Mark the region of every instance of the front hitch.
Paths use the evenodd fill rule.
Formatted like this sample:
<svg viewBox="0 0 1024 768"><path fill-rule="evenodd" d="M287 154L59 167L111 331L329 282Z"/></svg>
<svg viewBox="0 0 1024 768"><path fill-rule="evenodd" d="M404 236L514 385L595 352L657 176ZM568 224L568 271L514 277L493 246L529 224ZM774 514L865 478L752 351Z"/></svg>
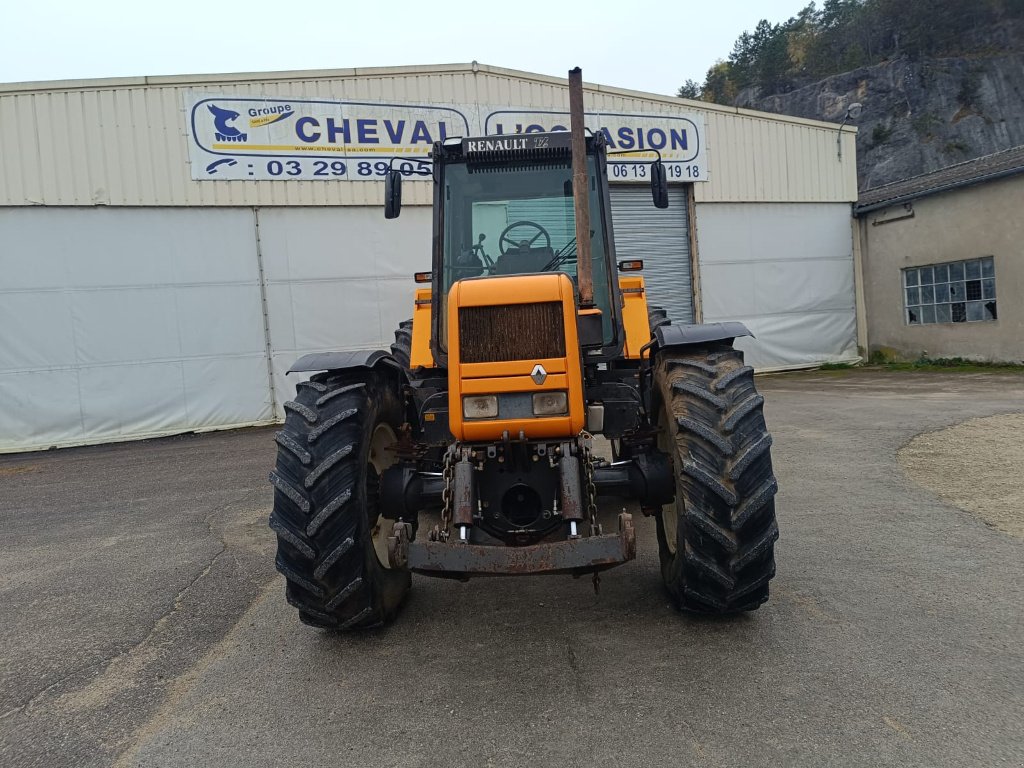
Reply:
<svg viewBox="0 0 1024 768"><path fill-rule="evenodd" d="M617 533L568 539L525 546L479 545L458 542L410 541L411 525L403 522L395 523L393 534L388 540L389 564L394 568L404 568L426 575L461 577L480 575L526 575L595 573L624 563L635 558L636 552L635 534L630 513L619 513Z"/></svg>

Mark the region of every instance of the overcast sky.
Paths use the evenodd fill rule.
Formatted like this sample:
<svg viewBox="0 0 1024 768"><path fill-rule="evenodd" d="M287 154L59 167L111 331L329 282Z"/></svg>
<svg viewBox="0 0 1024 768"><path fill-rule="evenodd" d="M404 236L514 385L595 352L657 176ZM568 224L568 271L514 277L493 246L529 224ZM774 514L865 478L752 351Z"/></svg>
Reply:
<svg viewBox="0 0 1024 768"><path fill-rule="evenodd" d="M5 0L0 15L0 82L124 76L238 72L472 62L561 76L574 66L582 66L586 81L672 95L687 77L701 82L709 65L728 54L736 37L765 17L776 23L796 14L809 0L732 0L655 2L593 0L582 2L524 0L354 1L264 0Z"/></svg>

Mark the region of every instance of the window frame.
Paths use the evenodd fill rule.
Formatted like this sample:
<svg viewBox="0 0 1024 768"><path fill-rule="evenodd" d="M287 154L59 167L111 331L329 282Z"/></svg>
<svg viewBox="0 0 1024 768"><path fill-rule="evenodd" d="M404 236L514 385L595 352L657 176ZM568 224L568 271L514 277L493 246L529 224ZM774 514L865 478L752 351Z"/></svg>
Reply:
<svg viewBox="0 0 1024 768"><path fill-rule="evenodd" d="M900 278L904 326L915 327L930 325L955 325L998 321L998 305L994 256L987 255L970 258L900 268Z"/></svg>

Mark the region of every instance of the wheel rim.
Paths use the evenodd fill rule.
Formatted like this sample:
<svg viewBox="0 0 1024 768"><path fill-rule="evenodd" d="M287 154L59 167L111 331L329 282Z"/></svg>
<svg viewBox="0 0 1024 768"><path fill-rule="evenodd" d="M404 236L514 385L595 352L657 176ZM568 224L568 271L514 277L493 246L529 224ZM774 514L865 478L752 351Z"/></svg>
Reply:
<svg viewBox="0 0 1024 768"><path fill-rule="evenodd" d="M662 508L662 521L665 534L666 544L669 551L674 555L677 550L678 524L678 519L680 512L680 508L683 503L680 499L673 504Z"/></svg>
<svg viewBox="0 0 1024 768"><path fill-rule="evenodd" d="M395 449L397 437L393 429L386 422L376 426L371 436L368 459L368 463L373 469L378 477L397 460ZM378 509L372 523L371 538L377 559L383 567L389 568L388 549L387 539L392 534L390 521L380 516Z"/></svg>
<svg viewBox="0 0 1024 768"><path fill-rule="evenodd" d="M676 500L672 504L663 506L661 510L661 518L666 546L671 554L675 555L677 548L678 526L678 519L683 510L683 501L678 491L678 481L676 487ZM666 424L662 424L658 432L658 446L661 451L672 457L674 466L677 453L674 436L670 434L670 427Z"/></svg>

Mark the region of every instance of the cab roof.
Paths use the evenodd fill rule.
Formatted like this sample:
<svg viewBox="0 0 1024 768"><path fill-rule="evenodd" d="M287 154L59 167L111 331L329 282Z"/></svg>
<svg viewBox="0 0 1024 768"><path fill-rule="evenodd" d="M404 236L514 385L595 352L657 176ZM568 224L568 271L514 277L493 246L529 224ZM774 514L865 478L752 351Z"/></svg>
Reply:
<svg viewBox="0 0 1024 768"><path fill-rule="evenodd" d="M446 162L489 163L516 160L545 160L571 157L571 133L567 131L553 131L473 137L454 137L435 144L434 159ZM598 145L603 145L603 133L589 134L585 136L588 155L593 153Z"/></svg>

